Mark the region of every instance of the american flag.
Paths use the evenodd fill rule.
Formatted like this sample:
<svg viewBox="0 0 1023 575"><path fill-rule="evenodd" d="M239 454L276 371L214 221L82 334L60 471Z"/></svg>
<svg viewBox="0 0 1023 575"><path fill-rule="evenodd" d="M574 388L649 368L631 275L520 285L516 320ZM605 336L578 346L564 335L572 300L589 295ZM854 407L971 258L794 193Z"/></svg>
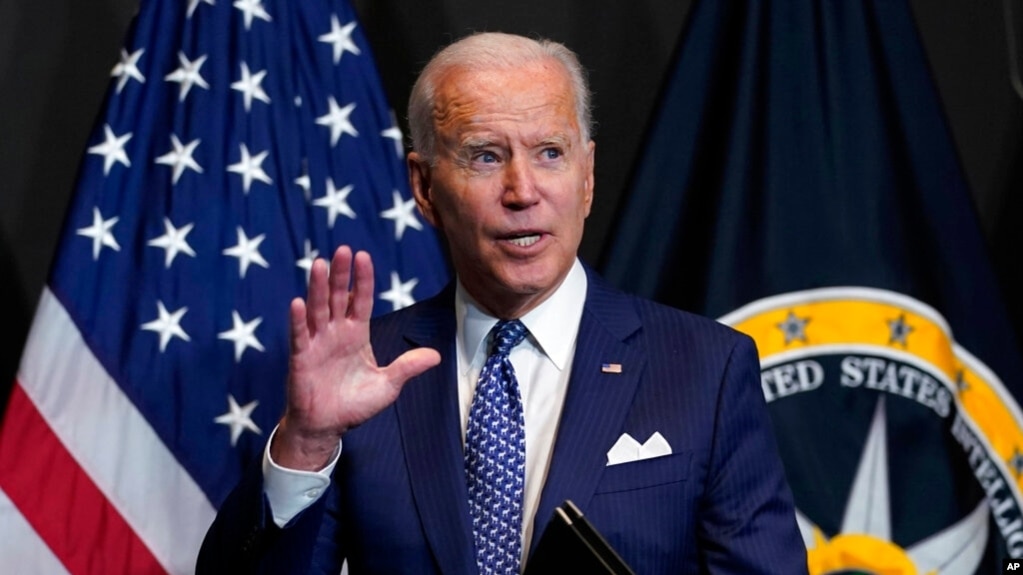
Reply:
<svg viewBox="0 0 1023 575"><path fill-rule="evenodd" d="M402 137L386 101L354 11L346 2L330 0L155 0L143 2L112 75L106 104L89 142L48 285L42 294L0 435L0 555L5 573L191 573L200 542L220 503L260 451L282 411L288 352L288 301L304 293L312 259L329 256L341 242L372 252L376 268L377 314L399 308L438 291L449 275L438 239L415 212L404 169Z"/></svg>

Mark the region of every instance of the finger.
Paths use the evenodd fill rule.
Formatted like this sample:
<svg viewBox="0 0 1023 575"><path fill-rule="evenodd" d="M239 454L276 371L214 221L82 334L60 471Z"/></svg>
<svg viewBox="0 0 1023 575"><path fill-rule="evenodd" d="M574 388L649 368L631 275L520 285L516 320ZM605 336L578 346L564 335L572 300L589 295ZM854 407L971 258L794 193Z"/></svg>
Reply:
<svg viewBox="0 0 1023 575"><path fill-rule="evenodd" d="M313 263L310 272L309 287L306 302L306 313L309 332L314 335L326 327L330 317L330 313L327 300L328 296L327 274L328 274L326 262L318 258Z"/></svg>
<svg viewBox="0 0 1023 575"><path fill-rule="evenodd" d="M351 277L352 253L348 245L343 245L338 247L333 256L331 266L329 288L330 286L329 300L331 318L344 318L348 312L349 290L349 285Z"/></svg>
<svg viewBox="0 0 1023 575"><path fill-rule="evenodd" d="M306 313L305 302L300 298L294 298L291 303L289 312L290 316L290 331L291 349L293 355L304 351L309 348L309 335L308 326L306 320Z"/></svg>
<svg viewBox="0 0 1023 575"><path fill-rule="evenodd" d="M394 385L401 387L410 379L439 364L441 360L439 352L430 348L417 348L406 352L397 358L383 370L389 381Z"/></svg>
<svg viewBox="0 0 1023 575"><path fill-rule="evenodd" d="M367 321L371 318L374 294L374 274L372 260L369 254L363 250L355 254L353 292L351 306L349 310L349 316L353 319Z"/></svg>

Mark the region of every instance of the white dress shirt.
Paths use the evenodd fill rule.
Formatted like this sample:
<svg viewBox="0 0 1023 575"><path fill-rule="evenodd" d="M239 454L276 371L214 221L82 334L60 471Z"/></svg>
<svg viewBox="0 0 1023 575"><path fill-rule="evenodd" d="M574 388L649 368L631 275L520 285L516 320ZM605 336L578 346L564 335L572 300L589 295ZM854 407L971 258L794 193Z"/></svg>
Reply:
<svg viewBox="0 0 1023 575"><path fill-rule="evenodd" d="M528 336L510 352L510 357L520 388L524 411L526 446L526 470L523 506L523 558L528 555L534 520L549 467L558 425L567 390L587 288L586 273L577 259L566 278L550 297L520 319L528 331ZM488 354L486 337L498 320L481 309L458 283L455 296L458 397L463 446L470 407L479 375ZM268 441L263 460L264 488L276 524L281 527L318 499L330 483L330 475L340 456L340 445L327 467L317 473L282 468L271 460Z"/></svg>

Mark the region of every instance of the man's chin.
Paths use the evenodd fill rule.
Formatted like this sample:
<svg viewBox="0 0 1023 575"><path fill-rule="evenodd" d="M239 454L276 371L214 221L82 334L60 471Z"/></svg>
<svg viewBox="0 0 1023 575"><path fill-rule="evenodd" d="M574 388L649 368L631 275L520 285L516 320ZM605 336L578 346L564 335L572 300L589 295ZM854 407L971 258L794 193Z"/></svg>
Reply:
<svg viewBox="0 0 1023 575"><path fill-rule="evenodd" d="M501 290L503 299L511 304L523 309L522 314L534 308L545 300L556 290L562 278L554 274L547 274L539 276L519 276L506 278Z"/></svg>

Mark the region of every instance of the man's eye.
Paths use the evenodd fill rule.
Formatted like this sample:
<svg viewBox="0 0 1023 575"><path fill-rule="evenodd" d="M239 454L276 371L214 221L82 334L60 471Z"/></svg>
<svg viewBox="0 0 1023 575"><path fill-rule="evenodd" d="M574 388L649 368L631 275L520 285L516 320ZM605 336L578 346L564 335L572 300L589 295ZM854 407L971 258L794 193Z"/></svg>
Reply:
<svg viewBox="0 0 1023 575"><path fill-rule="evenodd" d="M475 156L475 161L483 163L497 163L498 159L497 155L491 152L484 151L479 153Z"/></svg>
<svg viewBox="0 0 1023 575"><path fill-rule="evenodd" d="M551 160L558 159L563 155L560 149L556 148L547 148L542 151L542 156L544 159Z"/></svg>

